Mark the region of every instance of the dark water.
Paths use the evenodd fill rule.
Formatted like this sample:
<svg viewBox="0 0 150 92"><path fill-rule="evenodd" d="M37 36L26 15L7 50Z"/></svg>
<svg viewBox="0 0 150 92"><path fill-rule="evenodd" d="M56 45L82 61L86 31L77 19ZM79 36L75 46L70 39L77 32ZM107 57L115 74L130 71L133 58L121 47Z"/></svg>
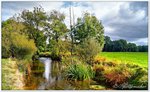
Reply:
<svg viewBox="0 0 150 92"><path fill-rule="evenodd" d="M63 75L62 72L63 71L61 62L55 61L53 61L49 58L48 58L43 57L39 58L40 63L39 64L35 64L32 68L32 75L28 78L27 79L26 85L25 89L34 90L66 90L83 89L89 89L89 81L68 81L64 79L62 75Z"/></svg>

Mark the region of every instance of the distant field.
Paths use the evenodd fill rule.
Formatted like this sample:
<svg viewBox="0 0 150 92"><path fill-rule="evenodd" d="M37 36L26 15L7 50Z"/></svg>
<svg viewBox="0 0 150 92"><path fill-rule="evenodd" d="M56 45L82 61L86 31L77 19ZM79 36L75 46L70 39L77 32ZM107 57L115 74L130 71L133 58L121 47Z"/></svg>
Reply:
<svg viewBox="0 0 150 92"><path fill-rule="evenodd" d="M144 67L148 67L148 53L146 52L103 52L100 54L103 58L104 57L108 60L118 61L123 62L128 62L138 64Z"/></svg>

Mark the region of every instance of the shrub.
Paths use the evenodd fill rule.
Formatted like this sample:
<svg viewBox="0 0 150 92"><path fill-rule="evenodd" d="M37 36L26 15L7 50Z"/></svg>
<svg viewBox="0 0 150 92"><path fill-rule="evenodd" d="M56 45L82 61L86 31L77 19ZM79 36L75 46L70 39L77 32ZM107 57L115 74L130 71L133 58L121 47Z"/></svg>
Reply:
<svg viewBox="0 0 150 92"><path fill-rule="evenodd" d="M126 64L122 63L116 63L109 61L107 61L103 62L97 59L97 61L95 61L93 65L93 69L95 73L95 77L93 79L99 83L102 84L102 83L106 85L114 88L115 89L148 89L148 72L146 67L142 67L138 65L129 63Z"/></svg>
<svg viewBox="0 0 150 92"><path fill-rule="evenodd" d="M82 60L88 62L86 63L92 64L92 62L94 58L100 51L101 50L99 45L97 41L93 39L90 38L90 39L85 40L85 41L77 46L76 50L78 54L82 59Z"/></svg>
<svg viewBox="0 0 150 92"><path fill-rule="evenodd" d="M104 70L104 75L106 83L109 83L110 86L119 85L124 83L127 82L127 81L130 77L131 75L129 70L127 69L126 68L124 64L120 64L120 65L117 66L119 67L112 67L108 68L105 72Z"/></svg>
<svg viewBox="0 0 150 92"><path fill-rule="evenodd" d="M132 75L128 81L128 84L132 86L133 88L132 89L148 89L148 71L146 69L142 68L135 68L132 73ZM140 88L141 86L143 88ZM139 87L139 88L138 88L138 87Z"/></svg>
<svg viewBox="0 0 150 92"><path fill-rule="evenodd" d="M90 66L84 64L78 63L77 64L73 64L67 67L67 68L65 72L65 77L66 75L67 79L74 80L78 80L82 81L87 79L88 80L93 77L94 74Z"/></svg>
<svg viewBox="0 0 150 92"><path fill-rule="evenodd" d="M97 64L93 66L93 69L95 73L94 80L100 83L103 82L104 82L104 76L103 75L105 74L103 74L105 70L107 67L102 65L97 65Z"/></svg>
<svg viewBox="0 0 150 92"><path fill-rule="evenodd" d="M13 56L11 57L15 57L19 59L31 59L32 56L36 51L37 50L35 45L34 41L30 39L31 40L29 40L27 35L23 32L25 31L24 29L24 25L21 23L19 23L12 19L9 19L3 23L2 30L2 56L7 58Z"/></svg>
<svg viewBox="0 0 150 92"><path fill-rule="evenodd" d="M12 33L11 38L12 36L12 43L10 47L12 54L13 52L14 57L18 58L19 59L31 59L33 55L36 51L37 49L33 40L28 40L26 36L22 35L21 35L18 33L14 33L16 32Z"/></svg>
<svg viewBox="0 0 150 92"><path fill-rule="evenodd" d="M2 58L7 58L11 56L11 54L8 49L6 49L3 45L2 47Z"/></svg>

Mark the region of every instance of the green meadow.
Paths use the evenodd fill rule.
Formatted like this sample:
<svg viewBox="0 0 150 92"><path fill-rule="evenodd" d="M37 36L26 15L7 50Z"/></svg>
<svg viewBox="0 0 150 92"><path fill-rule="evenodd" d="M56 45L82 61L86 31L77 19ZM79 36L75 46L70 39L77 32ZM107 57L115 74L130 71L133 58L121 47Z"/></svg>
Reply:
<svg viewBox="0 0 150 92"><path fill-rule="evenodd" d="M108 60L110 60L114 62L117 61L124 63L130 63L137 64L144 67L148 67L148 52L103 52L99 54L101 56L107 59Z"/></svg>

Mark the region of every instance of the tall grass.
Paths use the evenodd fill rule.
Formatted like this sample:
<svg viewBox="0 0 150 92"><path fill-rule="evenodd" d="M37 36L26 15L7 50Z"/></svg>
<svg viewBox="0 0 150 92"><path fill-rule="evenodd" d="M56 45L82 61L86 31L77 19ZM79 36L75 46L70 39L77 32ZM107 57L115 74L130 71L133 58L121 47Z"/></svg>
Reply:
<svg viewBox="0 0 150 92"><path fill-rule="evenodd" d="M94 74L90 66L87 65L82 63L75 63L77 64L73 64L69 66L68 66L65 72L65 77L66 75L67 79L74 80L80 80L78 81L88 80L94 76Z"/></svg>
<svg viewBox="0 0 150 92"><path fill-rule="evenodd" d="M23 74L19 72L17 64L15 60L7 59L2 59L2 90L6 90L17 89L23 89L24 84L23 75Z"/></svg>

